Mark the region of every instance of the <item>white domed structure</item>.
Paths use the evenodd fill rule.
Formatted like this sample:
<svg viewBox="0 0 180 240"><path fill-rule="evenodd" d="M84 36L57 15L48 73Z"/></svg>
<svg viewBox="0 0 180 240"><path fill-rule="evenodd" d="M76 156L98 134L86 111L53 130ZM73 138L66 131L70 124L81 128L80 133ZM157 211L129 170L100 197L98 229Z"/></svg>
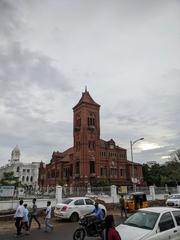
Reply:
<svg viewBox="0 0 180 240"><path fill-rule="evenodd" d="M20 150L17 144L16 147L12 150L11 157L11 161L14 162L19 162L20 160Z"/></svg>

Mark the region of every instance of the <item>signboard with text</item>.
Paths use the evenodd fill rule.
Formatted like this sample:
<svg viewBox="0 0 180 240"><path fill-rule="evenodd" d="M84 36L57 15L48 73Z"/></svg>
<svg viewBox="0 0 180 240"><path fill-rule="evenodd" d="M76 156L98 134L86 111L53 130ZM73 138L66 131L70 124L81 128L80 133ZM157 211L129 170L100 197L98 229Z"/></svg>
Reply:
<svg viewBox="0 0 180 240"><path fill-rule="evenodd" d="M14 194L15 187L13 186L0 186L0 197L12 197Z"/></svg>
<svg viewBox="0 0 180 240"><path fill-rule="evenodd" d="M119 195L120 194L123 193L127 193L127 186L120 186L118 190Z"/></svg>

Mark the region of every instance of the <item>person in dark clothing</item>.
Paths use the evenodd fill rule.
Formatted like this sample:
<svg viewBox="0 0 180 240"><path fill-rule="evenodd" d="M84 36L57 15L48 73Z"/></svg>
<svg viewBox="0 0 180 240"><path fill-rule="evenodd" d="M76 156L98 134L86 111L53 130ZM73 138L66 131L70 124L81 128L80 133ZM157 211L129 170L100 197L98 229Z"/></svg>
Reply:
<svg viewBox="0 0 180 240"><path fill-rule="evenodd" d="M113 215L107 215L105 219L105 230L104 228L102 239L105 240L121 240L121 238L117 230L115 229L114 224L114 219Z"/></svg>
<svg viewBox="0 0 180 240"><path fill-rule="evenodd" d="M104 214L102 210L99 206L98 202L95 202L94 206L95 206L94 210L89 214L86 215L89 216L87 215L92 216L92 230L96 232L97 234L100 230L101 232L101 225L103 221L104 217Z"/></svg>
<svg viewBox="0 0 180 240"><path fill-rule="evenodd" d="M125 200L122 194L121 197L119 200L121 213L121 217L123 217L123 212L124 214L127 219L127 215L126 206Z"/></svg>
<svg viewBox="0 0 180 240"><path fill-rule="evenodd" d="M38 213L36 202L36 198L34 198L33 201L33 205L32 210L30 215L29 226L29 231L31 227L32 219L34 219L38 224L38 229L42 228L41 227L41 226L40 222L39 222L37 217Z"/></svg>

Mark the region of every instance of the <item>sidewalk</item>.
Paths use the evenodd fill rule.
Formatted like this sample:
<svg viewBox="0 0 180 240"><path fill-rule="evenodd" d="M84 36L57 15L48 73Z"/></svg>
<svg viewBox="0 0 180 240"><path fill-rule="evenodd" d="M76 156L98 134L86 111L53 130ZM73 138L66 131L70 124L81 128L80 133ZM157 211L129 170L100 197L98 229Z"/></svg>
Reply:
<svg viewBox="0 0 180 240"><path fill-rule="evenodd" d="M15 222L14 220L11 220L7 221L1 221L0 224L0 233L9 233L11 232L12 234L13 230L15 234L16 232ZM38 226L36 222L34 221L36 220L32 220L31 229L31 230L39 228L38 227ZM41 224L41 227L43 230L44 226L44 219L43 217L39 217L38 220L39 220ZM51 220L54 226L58 224L59 224L61 223L54 218L51 219Z"/></svg>

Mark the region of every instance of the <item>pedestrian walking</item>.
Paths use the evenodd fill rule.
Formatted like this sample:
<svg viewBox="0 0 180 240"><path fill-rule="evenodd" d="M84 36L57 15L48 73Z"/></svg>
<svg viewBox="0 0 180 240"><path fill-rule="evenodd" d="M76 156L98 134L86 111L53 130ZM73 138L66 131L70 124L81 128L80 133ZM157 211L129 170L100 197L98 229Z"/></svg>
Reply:
<svg viewBox="0 0 180 240"><path fill-rule="evenodd" d="M24 228L26 232L27 236L29 233L29 210L27 208L27 204L24 204L23 215L22 224L22 228Z"/></svg>
<svg viewBox="0 0 180 240"><path fill-rule="evenodd" d="M15 220L15 225L17 230L17 234L16 234L17 236L21 235L22 221L24 215L23 210L24 212L23 200L20 200L19 202L19 206L17 208L14 216Z"/></svg>
<svg viewBox="0 0 180 240"><path fill-rule="evenodd" d="M53 229L53 225L49 223L49 222L51 218L51 210L52 212L51 205L51 201L47 201L47 206L45 214L45 232L49 232L48 231L49 228L52 232Z"/></svg>
<svg viewBox="0 0 180 240"><path fill-rule="evenodd" d="M127 219L127 214L126 203L124 198L122 194L119 200L120 205L121 217L123 217L123 212L124 214Z"/></svg>
<svg viewBox="0 0 180 240"><path fill-rule="evenodd" d="M102 240L121 240L121 238L118 232L115 228L114 219L113 215L107 215L105 219L105 228L103 232Z"/></svg>
<svg viewBox="0 0 180 240"><path fill-rule="evenodd" d="M29 231L31 227L32 219L33 219L37 222L38 226L38 229L42 228L41 227L41 225L38 219L38 211L36 203L36 198L33 199L33 204L32 209L30 214L29 225Z"/></svg>

